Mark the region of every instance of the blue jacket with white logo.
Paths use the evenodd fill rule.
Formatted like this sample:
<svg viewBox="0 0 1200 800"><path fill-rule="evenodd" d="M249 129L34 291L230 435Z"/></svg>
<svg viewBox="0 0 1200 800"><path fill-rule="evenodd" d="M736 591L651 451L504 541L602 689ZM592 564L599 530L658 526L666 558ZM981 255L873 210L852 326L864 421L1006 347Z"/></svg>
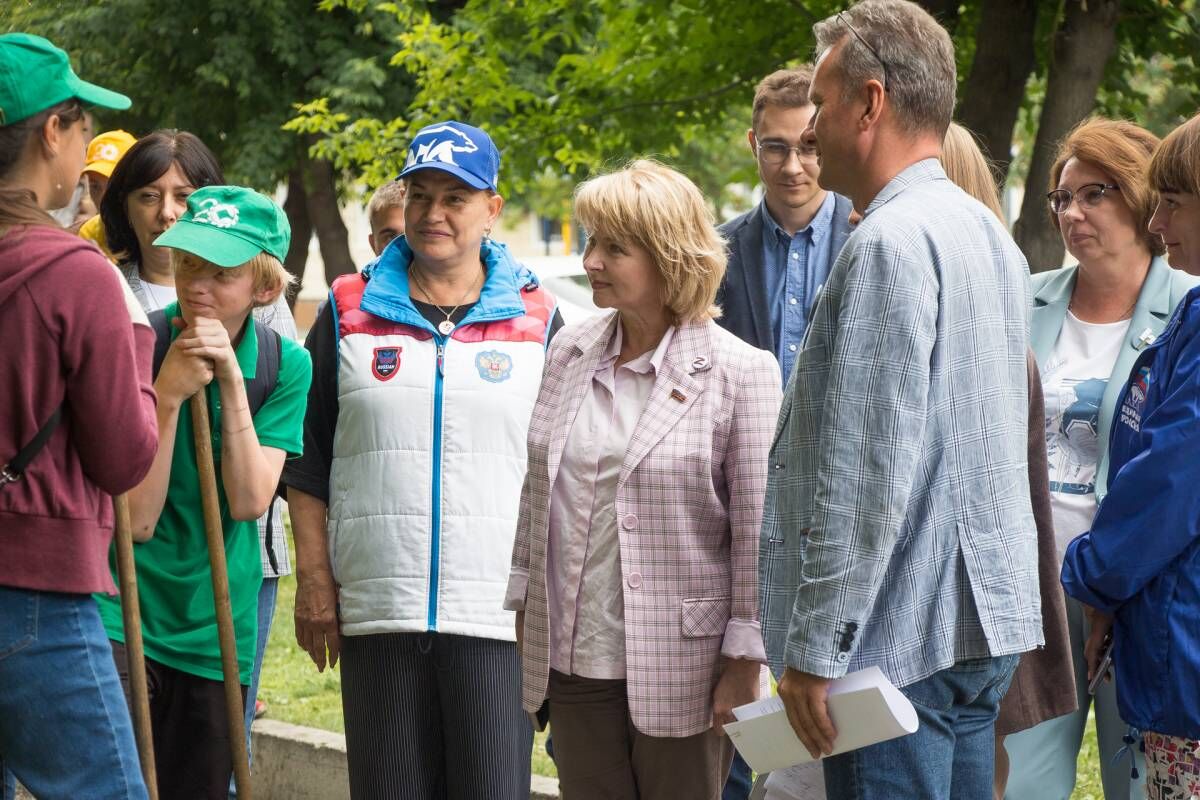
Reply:
<svg viewBox="0 0 1200 800"><path fill-rule="evenodd" d="M1068 594L1103 612L1114 615L1114 661L1121 718L1143 731L1200 739L1200 490L1200 294L1200 287L1190 290L1159 337L1140 354L1119 397L1110 438L1109 492L1101 504L1091 530L1072 541L1067 549L1061 580Z"/></svg>

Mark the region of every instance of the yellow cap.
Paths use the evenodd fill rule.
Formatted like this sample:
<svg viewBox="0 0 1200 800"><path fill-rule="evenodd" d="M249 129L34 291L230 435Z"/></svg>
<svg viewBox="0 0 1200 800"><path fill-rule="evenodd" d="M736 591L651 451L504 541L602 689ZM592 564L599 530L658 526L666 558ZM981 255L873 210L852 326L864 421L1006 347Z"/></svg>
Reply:
<svg viewBox="0 0 1200 800"><path fill-rule="evenodd" d="M97 173L106 177L110 177L115 165L125 153L137 140L134 136L123 130L117 130L102 133L93 138L88 147L84 171Z"/></svg>

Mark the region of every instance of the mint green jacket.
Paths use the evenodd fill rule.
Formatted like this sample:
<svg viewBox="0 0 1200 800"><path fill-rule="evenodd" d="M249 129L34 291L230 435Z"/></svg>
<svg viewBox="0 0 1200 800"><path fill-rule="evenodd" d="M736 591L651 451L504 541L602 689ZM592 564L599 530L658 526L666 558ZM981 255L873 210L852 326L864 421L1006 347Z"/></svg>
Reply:
<svg viewBox="0 0 1200 800"><path fill-rule="evenodd" d="M1162 257L1156 256L1152 261L1135 306L1128 334L1109 379L1100 407L1098 426L1100 460L1095 479L1097 504L1107 493L1108 464L1108 443L1116 399L1139 352L1162 331L1172 311L1193 286L1200 284L1200 278L1170 267ZM1047 360L1059 336L1075 284L1078 267L1072 266L1032 275L1033 305L1030 330L1031 344L1040 368L1044 369Z"/></svg>

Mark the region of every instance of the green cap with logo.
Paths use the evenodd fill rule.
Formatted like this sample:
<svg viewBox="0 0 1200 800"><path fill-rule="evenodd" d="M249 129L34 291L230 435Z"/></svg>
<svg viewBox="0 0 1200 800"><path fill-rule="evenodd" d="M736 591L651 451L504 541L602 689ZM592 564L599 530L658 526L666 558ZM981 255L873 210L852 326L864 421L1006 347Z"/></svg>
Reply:
<svg viewBox="0 0 1200 800"><path fill-rule="evenodd" d="M290 225L283 211L269 198L249 188L234 186L208 186L196 190L188 196L186 212L177 222L154 241L154 245L184 250L220 267L235 268L249 261L261 252L265 252L284 262L290 242Z"/></svg>
<svg viewBox="0 0 1200 800"><path fill-rule="evenodd" d="M43 37L24 33L0 34L0 126L14 124L65 101L74 98L86 105L121 110L128 109L132 103L128 97L80 79L72 69L67 54Z"/></svg>

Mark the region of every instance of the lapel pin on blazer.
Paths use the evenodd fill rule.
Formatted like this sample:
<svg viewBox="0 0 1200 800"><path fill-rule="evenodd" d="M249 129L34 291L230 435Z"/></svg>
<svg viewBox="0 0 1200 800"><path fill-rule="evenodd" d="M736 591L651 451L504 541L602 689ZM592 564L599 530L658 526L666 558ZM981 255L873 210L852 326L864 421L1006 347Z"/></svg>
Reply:
<svg viewBox="0 0 1200 800"><path fill-rule="evenodd" d="M1141 349L1153 343L1156 337L1152 330L1150 328L1146 328L1139 336L1139 343L1137 349Z"/></svg>
<svg viewBox="0 0 1200 800"><path fill-rule="evenodd" d="M686 401L686 395L677 388L671 391L670 397L675 400L681 403Z"/></svg>

